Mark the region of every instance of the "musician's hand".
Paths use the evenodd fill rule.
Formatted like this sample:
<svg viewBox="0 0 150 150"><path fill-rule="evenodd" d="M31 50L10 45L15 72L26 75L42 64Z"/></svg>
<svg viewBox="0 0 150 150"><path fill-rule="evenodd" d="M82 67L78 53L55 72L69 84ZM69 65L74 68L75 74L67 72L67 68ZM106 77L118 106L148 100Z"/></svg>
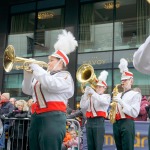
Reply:
<svg viewBox="0 0 150 150"><path fill-rule="evenodd" d="M123 106L123 102L120 96L118 95L119 96L115 96L114 95L113 100L118 103L122 106Z"/></svg>
<svg viewBox="0 0 150 150"><path fill-rule="evenodd" d="M95 92L91 87L87 86L86 85L85 92L88 96L90 94L91 95L95 93Z"/></svg>
<svg viewBox="0 0 150 150"><path fill-rule="evenodd" d="M29 67L32 69L30 70L37 71L38 73L39 69L39 65L37 64L32 63L28 65L30 66Z"/></svg>
<svg viewBox="0 0 150 150"><path fill-rule="evenodd" d="M86 86L85 91L85 92L87 95L90 88L89 86Z"/></svg>

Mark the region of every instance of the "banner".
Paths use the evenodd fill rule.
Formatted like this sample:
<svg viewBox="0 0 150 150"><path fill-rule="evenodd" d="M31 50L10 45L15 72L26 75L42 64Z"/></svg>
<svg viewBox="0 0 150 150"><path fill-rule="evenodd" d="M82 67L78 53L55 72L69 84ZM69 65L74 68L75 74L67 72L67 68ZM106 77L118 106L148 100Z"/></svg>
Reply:
<svg viewBox="0 0 150 150"><path fill-rule="evenodd" d="M133 150L148 150L148 136L149 122L139 121L135 121L135 128L136 132L134 133L136 133L135 138L135 143L134 145L135 149ZM113 129L112 124L108 121L106 119L105 124L105 138L104 136L105 140L104 143L103 150L116 150L115 143L113 137Z"/></svg>

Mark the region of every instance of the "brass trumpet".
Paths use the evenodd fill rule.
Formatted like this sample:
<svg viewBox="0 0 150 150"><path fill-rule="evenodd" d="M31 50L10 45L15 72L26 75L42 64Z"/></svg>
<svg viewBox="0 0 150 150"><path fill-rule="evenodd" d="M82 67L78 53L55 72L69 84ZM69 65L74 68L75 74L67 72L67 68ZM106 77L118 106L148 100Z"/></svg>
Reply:
<svg viewBox="0 0 150 150"><path fill-rule="evenodd" d="M77 80L81 83L81 92L84 93L84 88L85 84L89 83L92 88L94 89L96 88L96 84L98 81L98 79L97 79L95 74L94 71L93 67L89 64L84 64L80 66L77 71L76 76Z"/></svg>
<svg viewBox="0 0 150 150"><path fill-rule="evenodd" d="M13 69L14 63L21 63L24 65L17 66L16 65L14 69L18 70L22 69L30 72L32 71L29 66L29 64L33 63L37 64L42 67L45 68L49 67L48 66L48 64L42 61L38 61L33 59L27 59L20 57L16 57L15 54L15 50L13 46L12 45L8 45L4 52L3 59L3 66L5 71L8 72L9 72Z"/></svg>

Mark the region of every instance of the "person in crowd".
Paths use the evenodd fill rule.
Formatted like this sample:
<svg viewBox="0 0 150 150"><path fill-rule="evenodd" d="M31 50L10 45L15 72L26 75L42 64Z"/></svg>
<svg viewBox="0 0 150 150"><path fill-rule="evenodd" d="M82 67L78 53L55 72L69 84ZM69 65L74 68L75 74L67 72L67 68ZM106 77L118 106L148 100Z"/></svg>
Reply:
<svg viewBox="0 0 150 150"><path fill-rule="evenodd" d="M68 143L70 139L71 140L70 128L71 122L67 121L66 124L66 131L65 136L63 140L62 146L62 150L67 150L69 147Z"/></svg>
<svg viewBox="0 0 150 150"><path fill-rule="evenodd" d="M66 111L67 115L70 115L73 111L73 110L69 105L68 103L67 106L67 113Z"/></svg>
<svg viewBox="0 0 150 150"><path fill-rule="evenodd" d="M149 76L150 72L150 60L149 58L150 52L149 48L150 50L150 37L149 35L143 44L142 44L134 54L133 57L133 64L136 70L144 74L148 74ZM149 126L148 141L149 146L149 150L150 150L150 124ZM150 106L146 106L146 109L148 113L148 114L150 118L150 114L149 110Z"/></svg>
<svg viewBox="0 0 150 150"><path fill-rule="evenodd" d="M34 101L32 100L34 99L29 99L27 102L28 107L29 107L28 116L30 119L31 115L31 107Z"/></svg>
<svg viewBox="0 0 150 150"><path fill-rule="evenodd" d="M4 131L0 139L0 150L4 149L5 147L5 133L10 127L10 121L6 120L5 121L5 116L6 116L11 112L12 112L14 108L13 104L9 102L10 97L10 93L4 93L0 95L0 103L1 107L0 110L0 114L4 127Z"/></svg>
<svg viewBox="0 0 150 150"><path fill-rule="evenodd" d="M77 133L75 130L71 130L70 133L71 134L71 138L68 142L69 147L68 150L78 150L78 146L79 140Z"/></svg>
<svg viewBox="0 0 150 150"><path fill-rule="evenodd" d="M90 150L102 150L103 148L104 139L105 129L104 121L107 116L107 110L109 106L110 102L111 99L109 94L104 94L105 90L107 89L107 85L106 81L108 74L108 72L104 70L105 71L102 71L98 78L98 80L95 90L88 86L86 86L85 91L82 97L81 98L80 105L81 109L85 109L86 111L87 122L86 123L87 140L88 148Z"/></svg>
<svg viewBox="0 0 150 150"><path fill-rule="evenodd" d="M150 96L148 96L147 100L150 104Z"/></svg>
<svg viewBox="0 0 150 150"><path fill-rule="evenodd" d="M10 104L11 103L15 106L16 99L14 98L10 98L9 102L10 100Z"/></svg>
<svg viewBox="0 0 150 150"><path fill-rule="evenodd" d="M134 121L137 116L138 116L140 109L141 97L141 93L135 91L131 89L131 88L133 84L133 73L128 70L128 62L123 57L120 61L119 68L122 75L121 76L121 84L123 89L123 93L121 95L119 92L117 96L113 96L113 100L117 102L117 108L116 121L113 125L113 132L114 138L116 145L117 150L134 150L134 146L135 130L135 126Z"/></svg>
<svg viewBox="0 0 150 150"><path fill-rule="evenodd" d="M67 55L75 50L78 44L71 32L67 32L66 30L63 30L63 33L58 36L58 41L54 44L55 52L48 57L49 61L47 71L45 70L37 64L33 63L29 65L32 72L24 71L24 79L22 85L22 89L25 94L32 95L34 102L31 109L32 114L31 117L31 125L29 131L29 142L30 150L60 150L62 145L63 140L65 136L66 130L66 111L68 99L72 97L74 93L74 83L72 78L70 74L66 69L66 68L69 63L69 59Z"/></svg>
<svg viewBox="0 0 150 150"><path fill-rule="evenodd" d="M138 117L134 120L139 121L147 121L147 119L148 115L146 110L145 107L149 105L149 103L146 96L142 96L142 101L141 99L140 110ZM138 92L141 93L141 95L142 95L141 91L141 89L137 87L135 88L133 88L133 90Z"/></svg>
<svg viewBox="0 0 150 150"><path fill-rule="evenodd" d="M74 119L78 118L76 117L81 118L81 125L80 123L82 133L83 135L81 147L82 150L88 150L87 145L87 141L86 130L85 126L86 120L86 115L85 117L86 110L79 108L79 109L75 111L76 112L69 114L71 115L67 115L67 119Z"/></svg>
<svg viewBox="0 0 150 150"><path fill-rule="evenodd" d="M27 136L28 134L29 120L25 120L15 119L14 121L13 119L13 124L11 130L11 145L10 150L26 150L30 149L28 147L28 142L27 138L28 138ZM11 117L14 118L27 118L28 111L29 109L27 105L27 102L24 100L18 100L16 105L16 109L13 110L13 112L8 114L8 117L11 118Z"/></svg>

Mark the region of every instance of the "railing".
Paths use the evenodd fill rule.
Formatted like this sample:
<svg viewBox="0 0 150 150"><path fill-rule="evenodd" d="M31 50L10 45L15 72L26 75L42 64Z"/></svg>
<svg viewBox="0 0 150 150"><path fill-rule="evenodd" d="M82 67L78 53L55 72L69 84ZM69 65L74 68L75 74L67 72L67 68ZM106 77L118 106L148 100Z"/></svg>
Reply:
<svg viewBox="0 0 150 150"><path fill-rule="evenodd" d="M5 135L6 141L5 139L6 144L4 145L6 145L6 149L9 150L29 150L29 146L28 133L30 125L30 118L5 118L6 121L7 119L10 123L10 126L8 130L5 131ZM73 122L76 126L77 131L78 129L78 150L80 150L81 138L81 129L80 125L78 121L74 119L67 119L67 122L71 122L71 125ZM4 132L3 133L4 135Z"/></svg>

